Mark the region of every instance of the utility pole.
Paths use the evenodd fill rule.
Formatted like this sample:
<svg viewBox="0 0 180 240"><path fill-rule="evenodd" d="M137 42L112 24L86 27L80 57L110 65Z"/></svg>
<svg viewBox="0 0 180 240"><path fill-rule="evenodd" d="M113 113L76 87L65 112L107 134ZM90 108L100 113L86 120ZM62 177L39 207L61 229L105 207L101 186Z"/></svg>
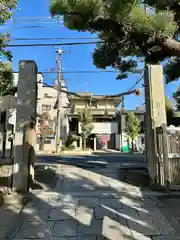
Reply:
<svg viewBox="0 0 180 240"><path fill-rule="evenodd" d="M61 129L61 89L62 73L62 56L63 52L60 48L59 50L57 50L58 55L57 60L57 69L58 73L57 86L58 93L57 96L57 114L56 131L56 153L58 153L60 149L60 145Z"/></svg>

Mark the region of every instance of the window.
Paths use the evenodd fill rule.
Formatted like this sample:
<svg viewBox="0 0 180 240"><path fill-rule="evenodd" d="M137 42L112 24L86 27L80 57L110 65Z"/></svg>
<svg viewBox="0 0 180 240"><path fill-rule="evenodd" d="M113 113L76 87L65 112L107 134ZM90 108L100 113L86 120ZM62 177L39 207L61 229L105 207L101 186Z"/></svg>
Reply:
<svg viewBox="0 0 180 240"><path fill-rule="evenodd" d="M51 109L51 105L42 104L42 111L50 111Z"/></svg>
<svg viewBox="0 0 180 240"><path fill-rule="evenodd" d="M91 102L91 107L97 108L98 106L97 101L93 100Z"/></svg>

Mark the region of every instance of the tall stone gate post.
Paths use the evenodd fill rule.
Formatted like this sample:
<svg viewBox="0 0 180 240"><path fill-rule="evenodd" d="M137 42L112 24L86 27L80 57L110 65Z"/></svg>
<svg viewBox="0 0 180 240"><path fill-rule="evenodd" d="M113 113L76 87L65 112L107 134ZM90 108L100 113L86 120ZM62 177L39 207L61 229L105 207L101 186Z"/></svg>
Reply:
<svg viewBox="0 0 180 240"><path fill-rule="evenodd" d="M16 117L15 140L14 153L13 176L13 183L12 190L14 191L27 192L28 188L28 170L29 172L28 164L29 158L28 160L27 147L25 146L26 138L26 133L32 119L36 119L36 114L37 92L37 72L38 72L36 63L33 61L19 61L19 78L18 83L17 102Z"/></svg>
<svg viewBox="0 0 180 240"><path fill-rule="evenodd" d="M158 171L157 165L158 157L157 159L156 133L156 129L163 126L166 122L165 100L164 87L163 70L161 65L148 65L145 69L144 79L145 85L145 89L146 111L146 150L148 163L148 167L152 186L158 187L157 186L160 177Z"/></svg>

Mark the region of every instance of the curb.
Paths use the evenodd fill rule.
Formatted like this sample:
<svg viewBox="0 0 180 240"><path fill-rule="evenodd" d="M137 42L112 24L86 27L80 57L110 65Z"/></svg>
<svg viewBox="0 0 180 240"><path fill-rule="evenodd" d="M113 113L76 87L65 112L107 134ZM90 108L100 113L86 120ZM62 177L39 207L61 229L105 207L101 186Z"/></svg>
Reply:
<svg viewBox="0 0 180 240"><path fill-rule="evenodd" d="M49 153L43 152L36 152L36 155L43 155L58 156L63 156L67 155L72 156L76 155L77 157L77 155L81 156L86 155L92 155L93 153L92 152L88 152L84 151L85 152L80 152L76 151L78 152L60 152L59 154L48 152Z"/></svg>

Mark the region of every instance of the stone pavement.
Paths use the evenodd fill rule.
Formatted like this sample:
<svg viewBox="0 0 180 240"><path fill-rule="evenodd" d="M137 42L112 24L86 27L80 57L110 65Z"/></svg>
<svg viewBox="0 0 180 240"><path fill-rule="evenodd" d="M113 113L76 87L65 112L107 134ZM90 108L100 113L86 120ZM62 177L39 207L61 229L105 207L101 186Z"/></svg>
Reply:
<svg viewBox="0 0 180 240"><path fill-rule="evenodd" d="M115 169L83 169L76 167L62 165L57 169L59 176L55 189L50 191L34 190L31 193L31 201L24 208L21 213L21 220L18 227L13 231L11 237L9 234L9 239L20 240L34 239L67 240L145 240L174 240L179 239L176 232L169 223L161 212L161 203L151 192L145 191L141 191L139 188L119 181Z"/></svg>

